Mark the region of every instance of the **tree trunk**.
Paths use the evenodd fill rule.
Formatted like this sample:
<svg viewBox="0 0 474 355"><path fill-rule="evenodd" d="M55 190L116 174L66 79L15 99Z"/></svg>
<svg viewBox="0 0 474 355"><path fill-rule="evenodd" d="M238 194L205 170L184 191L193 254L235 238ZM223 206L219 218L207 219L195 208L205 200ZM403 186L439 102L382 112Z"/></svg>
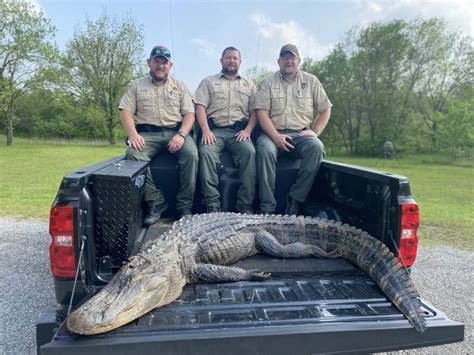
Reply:
<svg viewBox="0 0 474 355"><path fill-rule="evenodd" d="M114 132L113 117L112 115L109 115L108 120L109 139L109 143L112 145L116 143L115 138Z"/></svg>
<svg viewBox="0 0 474 355"><path fill-rule="evenodd" d="M6 132L7 142L7 146L9 146L13 145L13 104L9 102L6 114Z"/></svg>

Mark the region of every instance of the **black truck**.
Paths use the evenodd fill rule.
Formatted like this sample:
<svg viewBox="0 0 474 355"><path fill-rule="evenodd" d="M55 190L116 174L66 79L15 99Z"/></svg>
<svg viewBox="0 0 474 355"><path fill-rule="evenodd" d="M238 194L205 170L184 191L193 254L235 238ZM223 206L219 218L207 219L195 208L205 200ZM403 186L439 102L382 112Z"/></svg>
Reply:
<svg viewBox="0 0 474 355"><path fill-rule="evenodd" d="M239 262L239 267L263 270L273 275L268 281L187 285L179 299L113 331L95 336L79 336L68 331L64 321L69 308L80 304L100 290L127 259L168 228L177 216L174 204L179 179L176 159L167 152L157 156L149 165L151 174L170 205L160 222L147 229L142 227L143 213L141 203L148 164L118 157L65 174L51 209L50 222L50 257L58 308L44 313L37 325L37 348L39 354L118 354L143 353L170 354L273 354L358 353L377 352L429 346L462 341L464 337L464 324L454 321L424 300L423 307L428 326L424 333L417 332L365 272L342 259L323 259L311 258L287 260L258 255ZM353 225L368 232L385 243L408 268L412 267L417 250L418 207L411 193L407 177L330 161L323 161L312 190L302 210L305 215L324 217ZM222 211L234 211L239 184L238 173L229 154L223 153L219 168ZM278 162L276 187L277 212L284 212L286 195L296 176L300 161L282 159ZM203 213L197 190L193 213Z"/></svg>

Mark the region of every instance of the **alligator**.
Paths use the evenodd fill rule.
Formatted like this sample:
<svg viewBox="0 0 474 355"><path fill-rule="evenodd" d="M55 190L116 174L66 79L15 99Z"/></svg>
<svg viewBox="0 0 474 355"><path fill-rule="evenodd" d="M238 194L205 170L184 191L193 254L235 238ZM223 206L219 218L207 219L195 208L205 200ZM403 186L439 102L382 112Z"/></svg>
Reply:
<svg viewBox="0 0 474 355"><path fill-rule="evenodd" d="M103 289L70 314L67 320L67 328L74 333L85 335L99 334L115 329L136 319L155 308L171 303L178 298L186 284L202 282L227 282L249 280L265 280L271 275L260 270L246 270L229 265L250 256L260 253L282 258L319 257L341 257L356 265L370 275L395 306L400 310L417 331L424 332L427 327L418 294L407 270L384 244L364 231L353 226L325 219L301 216L275 215L254 215L223 212L188 216L176 221L169 230L147 245L138 253L130 258Z"/></svg>

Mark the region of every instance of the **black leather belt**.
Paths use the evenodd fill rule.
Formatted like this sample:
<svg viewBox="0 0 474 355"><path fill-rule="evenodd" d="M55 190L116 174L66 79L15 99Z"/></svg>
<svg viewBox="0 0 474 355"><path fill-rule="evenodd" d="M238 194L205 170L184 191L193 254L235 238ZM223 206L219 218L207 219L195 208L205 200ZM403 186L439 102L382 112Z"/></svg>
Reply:
<svg viewBox="0 0 474 355"><path fill-rule="evenodd" d="M167 131L178 131L181 126L181 123L179 123L174 127L164 127L148 124L136 124L136 129L138 133L162 132Z"/></svg>

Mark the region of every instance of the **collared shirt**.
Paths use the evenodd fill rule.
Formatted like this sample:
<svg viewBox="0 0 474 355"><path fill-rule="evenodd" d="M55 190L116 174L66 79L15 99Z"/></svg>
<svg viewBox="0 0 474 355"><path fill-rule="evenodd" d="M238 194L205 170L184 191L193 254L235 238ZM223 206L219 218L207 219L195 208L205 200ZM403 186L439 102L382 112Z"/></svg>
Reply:
<svg viewBox="0 0 474 355"><path fill-rule="evenodd" d="M279 71L267 77L260 85L255 100L255 109L261 109L269 111L269 115L276 129L286 129L299 130L310 126L312 122L314 112L320 113L329 109L332 105L326 94L322 85L316 76L299 70L294 81L290 83Z"/></svg>
<svg viewBox="0 0 474 355"><path fill-rule="evenodd" d="M199 104L205 107L207 116L212 118L215 125L220 127L232 125L243 118L248 118L250 114L254 111L254 102L256 91L256 87L253 82L239 75L231 79L227 78L222 72L203 79L196 91L194 100L195 104Z"/></svg>
<svg viewBox="0 0 474 355"><path fill-rule="evenodd" d="M118 109L125 109L133 114L137 124L150 124L162 127L175 127L177 123L182 122L184 115L190 112L194 112L194 107L191 95L184 83L169 76L164 84L160 86L153 84L151 75L146 75L135 80L130 83L126 92L121 99Z"/></svg>

